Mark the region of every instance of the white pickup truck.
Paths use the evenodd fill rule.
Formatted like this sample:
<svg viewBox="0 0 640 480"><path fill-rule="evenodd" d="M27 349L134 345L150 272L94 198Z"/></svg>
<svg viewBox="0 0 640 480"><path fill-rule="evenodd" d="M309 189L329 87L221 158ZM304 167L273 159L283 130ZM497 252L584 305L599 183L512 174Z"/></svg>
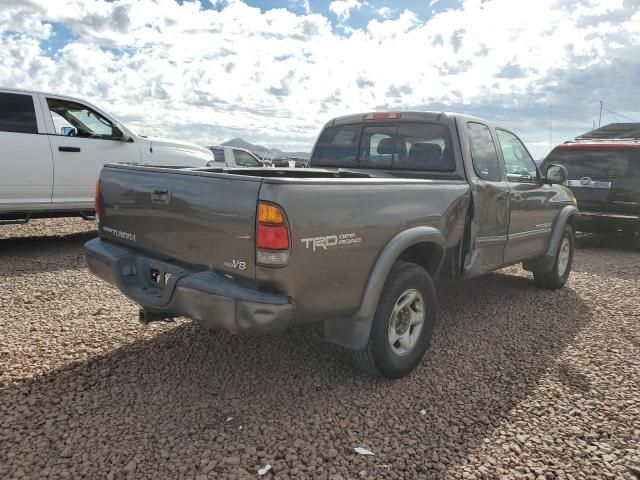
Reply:
<svg viewBox="0 0 640 480"><path fill-rule="evenodd" d="M242 167L246 167L253 168L262 167L263 165L259 158L254 154L248 150L239 147L221 146L209 146L208 149L214 153L214 160L209 162L208 167L227 167L231 168Z"/></svg>
<svg viewBox="0 0 640 480"><path fill-rule="evenodd" d="M93 217L93 201L95 185L103 165L107 163L172 166L201 167L213 159L212 151L200 146L182 141L146 137L138 134L95 106L83 100L52 94L21 90L0 88L0 224L25 223L31 218L72 216Z"/></svg>

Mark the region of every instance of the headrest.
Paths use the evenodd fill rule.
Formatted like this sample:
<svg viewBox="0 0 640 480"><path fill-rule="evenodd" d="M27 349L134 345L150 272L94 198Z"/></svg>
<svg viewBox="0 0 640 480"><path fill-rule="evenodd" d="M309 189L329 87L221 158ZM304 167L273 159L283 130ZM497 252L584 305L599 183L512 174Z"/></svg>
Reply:
<svg viewBox="0 0 640 480"><path fill-rule="evenodd" d="M394 139L391 137L387 137L389 138L384 138L380 140L377 146L377 154L381 154L379 155L386 154L393 154L394 146Z"/></svg>
<svg viewBox="0 0 640 480"><path fill-rule="evenodd" d="M442 149L438 144L426 143L414 143L409 150L409 161L413 163L419 163L425 166L432 164L440 160L442 156Z"/></svg>

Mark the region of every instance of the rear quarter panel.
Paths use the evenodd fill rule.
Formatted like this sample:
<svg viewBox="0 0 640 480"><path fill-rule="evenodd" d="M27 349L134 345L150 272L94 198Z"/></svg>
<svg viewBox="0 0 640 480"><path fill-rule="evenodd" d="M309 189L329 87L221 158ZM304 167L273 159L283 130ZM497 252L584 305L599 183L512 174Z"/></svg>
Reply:
<svg viewBox="0 0 640 480"><path fill-rule="evenodd" d="M376 260L389 240L402 231L415 226L433 226L443 233L447 247L455 246L462 236L469 199L469 186L463 181L368 179L335 179L325 182L315 179L311 181L273 180L262 184L260 199L277 203L283 207L288 218L291 233L292 253L289 266L279 269L256 267L256 279L260 287L283 291L295 299L297 322L303 322L352 316L359 307L368 278ZM317 237L325 241L326 249L316 244Z"/></svg>

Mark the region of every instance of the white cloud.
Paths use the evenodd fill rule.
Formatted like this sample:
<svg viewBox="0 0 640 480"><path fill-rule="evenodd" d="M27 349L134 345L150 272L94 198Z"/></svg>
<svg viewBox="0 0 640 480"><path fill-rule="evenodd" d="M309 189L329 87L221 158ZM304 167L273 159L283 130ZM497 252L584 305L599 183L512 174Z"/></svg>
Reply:
<svg viewBox="0 0 640 480"><path fill-rule="evenodd" d="M390 7L385 6L380 8L377 11L378 15L379 15L384 18L388 18L392 15L393 11Z"/></svg>
<svg viewBox="0 0 640 480"><path fill-rule="evenodd" d="M199 1L179 4L172 0L90 0L52 0L38 4L0 0L0 85L47 90L82 97L104 107L145 132L158 135L172 135L209 144L237 135L278 147L308 149L321 125L333 116L382 108L402 109L411 108L460 109L509 124L530 141L543 142L548 138L548 104L554 103L554 136L559 141L588 129L601 97L609 108L632 117L640 110L640 102L634 94L640 71L640 15L632 0L587 3L570 0L541 0L533 4L503 0L467 0L460 8L447 10L424 21L408 9L391 19L377 16L363 29L334 29L329 19L317 13L297 15L282 8L263 12L240 1L226 2L222 11L202 10ZM64 25L75 36L65 47L51 54L46 47L57 25ZM505 23L504 18L527 18L526 22Z"/></svg>
<svg viewBox="0 0 640 480"><path fill-rule="evenodd" d="M358 0L334 0L329 5L329 10L334 13L337 17L339 21L344 22L348 20L353 9L357 9L362 7L362 3Z"/></svg>

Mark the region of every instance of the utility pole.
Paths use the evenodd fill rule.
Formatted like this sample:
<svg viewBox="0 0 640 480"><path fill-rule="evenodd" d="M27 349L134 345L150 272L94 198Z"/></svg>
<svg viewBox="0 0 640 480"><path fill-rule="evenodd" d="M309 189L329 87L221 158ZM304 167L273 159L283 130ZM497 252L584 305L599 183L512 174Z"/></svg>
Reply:
<svg viewBox="0 0 640 480"><path fill-rule="evenodd" d="M600 128L601 124L601 120L603 104L602 100L600 100L600 112L599 117L598 128Z"/></svg>
<svg viewBox="0 0 640 480"><path fill-rule="evenodd" d="M553 139L552 141L553 135L553 111L552 104L550 104L550 123L549 142L549 148L552 149L553 147Z"/></svg>

